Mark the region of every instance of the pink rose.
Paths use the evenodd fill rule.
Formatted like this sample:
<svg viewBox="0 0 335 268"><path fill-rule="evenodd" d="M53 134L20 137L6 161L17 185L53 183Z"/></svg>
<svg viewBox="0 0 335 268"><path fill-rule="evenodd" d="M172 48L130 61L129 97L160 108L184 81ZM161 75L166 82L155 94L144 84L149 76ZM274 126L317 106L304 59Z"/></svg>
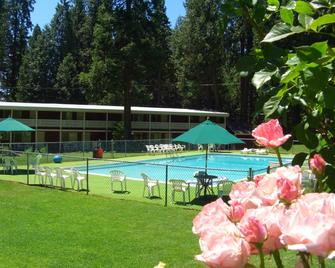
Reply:
<svg viewBox="0 0 335 268"><path fill-rule="evenodd" d="M229 213L229 207L226 203L222 202L224 201L220 198L215 201L211 203L204 206L202 210L193 220L193 226L192 230L194 234L196 234L200 235L208 229L212 228L212 226L218 224L222 222L229 221L226 215L230 214Z"/></svg>
<svg viewBox="0 0 335 268"><path fill-rule="evenodd" d="M245 217L246 220L240 222L239 229L243 235L246 241L247 241L254 244L263 243L264 241L267 237L267 230L265 225L259 220L254 216Z"/></svg>
<svg viewBox="0 0 335 268"><path fill-rule="evenodd" d="M265 175L263 174L258 174L260 175L255 175L253 179L254 183L255 181L256 186L257 186L259 182L263 179Z"/></svg>
<svg viewBox="0 0 335 268"><path fill-rule="evenodd" d="M278 178L286 178L293 182L300 190L301 186L302 176L301 168L297 165L295 166L285 167L281 167L277 169L275 173L277 174Z"/></svg>
<svg viewBox="0 0 335 268"><path fill-rule="evenodd" d="M264 178L260 181L259 182L255 192L255 196L259 199L262 206L271 206L275 204L278 200L277 189L277 181L278 177L275 173L271 173L264 176Z"/></svg>
<svg viewBox="0 0 335 268"><path fill-rule="evenodd" d="M218 225L214 228L202 234L199 241L200 246L202 253L196 256L196 260L203 262L209 267L221 268L244 267L248 260L250 253L250 248L248 243L242 238L240 233L236 226L232 222L227 221Z"/></svg>
<svg viewBox="0 0 335 268"><path fill-rule="evenodd" d="M309 160L309 166L313 173L319 176L320 175L322 174L325 168L326 164L325 160L323 159L321 155L317 154L316 154L311 158Z"/></svg>
<svg viewBox="0 0 335 268"><path fill-rule="evenodd" d="M242 181L233 185L230 193L229 196L231 200L229 201L230 205L232 201L235 200L239 201L245 208L245 209L254 208L255 208L261 205L261 200L255 196L256 186L255 182L251 181Z"/></svg>
<svg viewBox="0 0 335 268"><path fill-rule="evenodd" d="M279 224L282 234L280 237L282 243L286 244L290 250L296 250L306 252L324 257L330 256L335 249L335 194L330 194L324 193L318 194L315 193L311 194L307 194L298 199L297 202L291 205L290 209L286 210L283 216L279 219Z"/></svg>
<svg viewBox="0 0 335 268"><path fill-rule="evenodd" d="M267 122L262 124L261 124L252 131L252 135L256 140L257 143L263 146L267 147L271 147L273 148L278 147L285 143L291 136L290 134L284 136L282 128L277 119L272 119Z"/></svg>
<svg viewBox="0 0 335 268"><path fill-rule="evenodd" d="M249 217L253 217L260 221L266 228L267 233L266 238L263 244L263 253L270 253L274 251L283 247L283 245L280 241L279 237L280 237L281 233L280 229L278 225L278 220L283 213L284 207L282 204L277 206L272 206L262 207L255 209L249 209L245 214L241 220L240 224L241 226L245 225L249 218ZM258 254L258 250L254 246L251 248L253 254Z"/></svg>
<svg viewBox="0 0 335 268"><path fill-rule="evenodd" d="M291 202L295 200L300 196L301 192L296 186L293 182L288 179L284 178L279 178L281 179L277 180L277 185L278 191L277 191L279 199L286 203L290 204Z"/></svg>
<svg viewBox="0 0 335 268"><path fill-rule="evenodd" d="M243 216L245 212L245 209L243 205L237 200L232 200L232 202L230 204L229 211L229 215L227 215L230 220L234 223L236 223L240 221Z"/></svg>

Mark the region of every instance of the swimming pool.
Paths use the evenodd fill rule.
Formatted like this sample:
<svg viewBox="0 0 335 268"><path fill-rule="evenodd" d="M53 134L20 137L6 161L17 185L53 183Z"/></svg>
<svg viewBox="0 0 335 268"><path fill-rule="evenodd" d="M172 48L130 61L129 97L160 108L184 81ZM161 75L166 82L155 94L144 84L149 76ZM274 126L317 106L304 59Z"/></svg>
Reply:
<svg viewBox="0 0 335 268"><path fill-rule="evenodd" d="M187 180L192 179L194 173L201 170L203 171L205 166L205 155L199 155L154 159L138 162L115 162L108 164L99 165L95 164L89 166L89 173L92 174L108 176L111 169L117 169L123 171L128 177L135 178L141 178L141 173L145 173L151 177L165 182L166 175L166 171L168 175L168 179L180 179ZM276 157L263 156L246 156L230 154L210 154L208 157L208 174L215 175L219 177L225 177L231 180L240 180L248 177L250 167L255 174L264 173L270 162L276 162L278 161ZM79 170L84 172L86 171L86 167L78 167ZM287 158L283 158L284 163L288 163L291 159Z"/></svg>

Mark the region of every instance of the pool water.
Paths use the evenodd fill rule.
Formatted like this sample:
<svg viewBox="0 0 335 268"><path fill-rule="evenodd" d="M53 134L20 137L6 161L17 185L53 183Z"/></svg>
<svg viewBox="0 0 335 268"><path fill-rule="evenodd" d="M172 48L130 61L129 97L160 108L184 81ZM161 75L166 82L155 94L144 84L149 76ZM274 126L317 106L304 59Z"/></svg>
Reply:
<svg viewBox="0 0 335 268"><path fill-rule="evenodd" d="M178 179L189 180L193 178L195 172L200 171L204 171L205 167L205 155L200 155L178 157L154 159L138 162L123 162L99 165L89 165L89 173L108 176L111 169L117 169L123 171L128 177L135 178L141 178L141 173L146 173L149 177L163 181L167 178L170 179ZM208 174L215 175L219 177L225 177L231 180L239 180L247 178L249 173L249 168L252 168L254 174L264 173L270 162L278 162L277 157L259 156L245 156L230 154L210 154L208 157ZM288 163L292 159L284 158L284 163ZM78 169L82 171L86 171L86 167L79 167ZM168 175L166 176L166 170Z"/></svg>

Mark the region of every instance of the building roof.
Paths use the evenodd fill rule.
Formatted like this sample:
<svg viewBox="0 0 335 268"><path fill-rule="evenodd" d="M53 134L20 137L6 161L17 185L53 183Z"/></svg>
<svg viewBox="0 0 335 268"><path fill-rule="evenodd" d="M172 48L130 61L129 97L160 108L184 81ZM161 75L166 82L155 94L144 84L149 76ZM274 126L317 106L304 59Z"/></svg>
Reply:
<svg viewBox="0 0 335 268"><path fill-rule="evenodd" d="M0 109L26 110L43 111L58 111L97 112L108 112L123 113L124 107L122 106L93 105L66 104L48 103L34 103L12 102L0 102ZM229 113L221 112L206 111L191 109L169 108L145 107L140 107L134 106L130 108L133 114L157 114L184 115L207 116L211 116L228 117Z"/></svg>

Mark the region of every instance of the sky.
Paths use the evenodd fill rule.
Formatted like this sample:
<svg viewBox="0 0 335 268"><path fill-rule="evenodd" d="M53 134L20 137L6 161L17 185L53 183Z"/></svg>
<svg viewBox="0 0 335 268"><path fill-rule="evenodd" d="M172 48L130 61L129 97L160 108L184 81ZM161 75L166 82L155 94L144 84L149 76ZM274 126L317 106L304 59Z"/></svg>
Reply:
<svg viewBox="0 0 335 268"><path fill-rule="evenodd" d="M36 0L33 13L31 14L31 18L34 25L38 24L42 27L43 27L51 21L51 19L55 12L55 8L59 0ZM174 27L177 20L179 16L184 16L185 14L185 9L183 5L184 0L166 0L166 7L167 15L170 21L172 27Z"/></svg>

